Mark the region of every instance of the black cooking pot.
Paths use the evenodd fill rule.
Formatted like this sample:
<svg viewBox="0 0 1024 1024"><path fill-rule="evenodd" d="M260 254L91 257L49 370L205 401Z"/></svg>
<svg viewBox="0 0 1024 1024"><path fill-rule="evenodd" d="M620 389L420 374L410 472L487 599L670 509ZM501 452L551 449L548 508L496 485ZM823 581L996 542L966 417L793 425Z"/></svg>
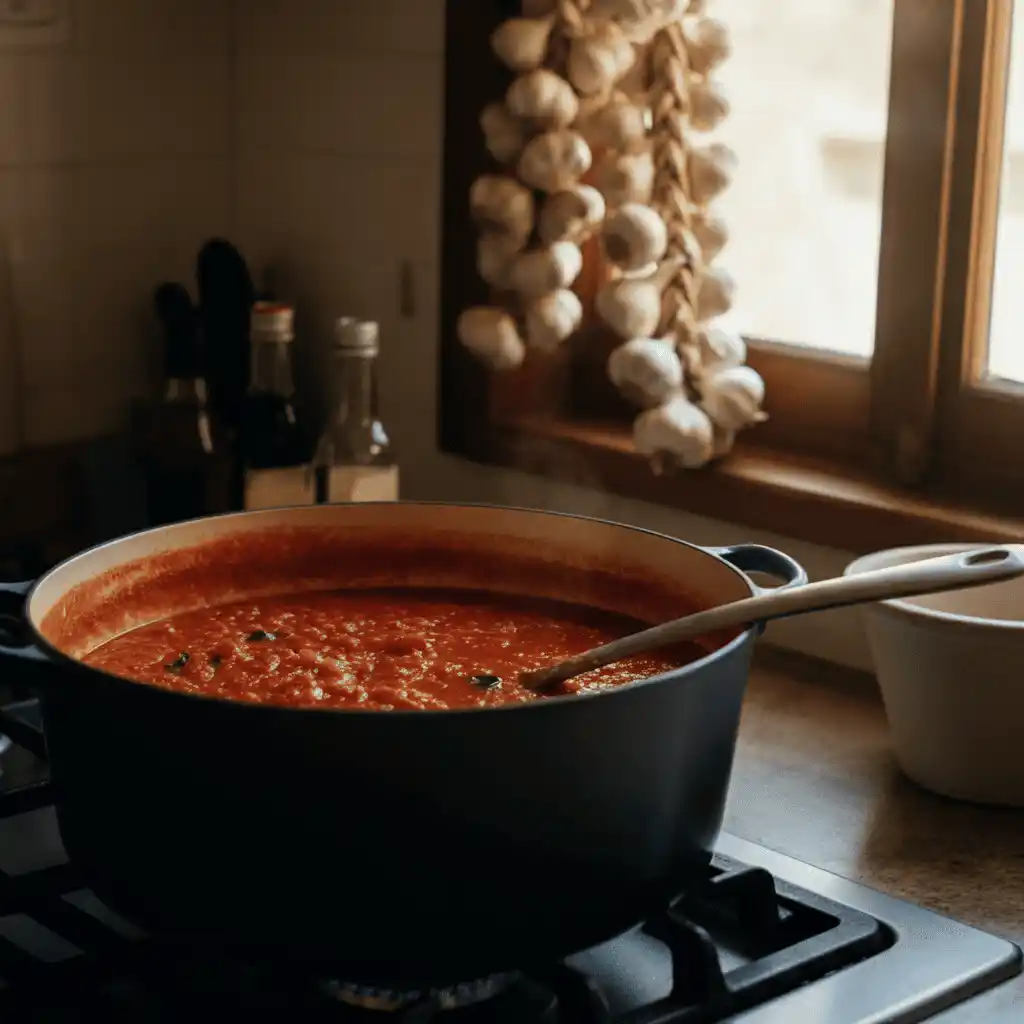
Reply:
<svg viewBox="0 0 1024 1024"><path fill-rule="evenodd" d="M0 585L11 613L24 601L19 642L10 627L0 649L0 671L17 671L40 692L61 832L67 852L105 902L146 927L191 943L210 942L305 962L356 982L417 985L462 981L566 955L626 930L684 888L692 872L706 866L720 827L755 629L735 635L703 659L663 675L606 692L486 709L439 711L307 710L262 706L178 693L113 677L79 662L90 649L126 628L187 609L290 590L389 584L465 585L579 601L650 619L733 601L758 591L744 571L769 573L791 586L807 578L790 557L756 545L709 550L650 532L580 517L505 508L399 503L286 509L208 518L136 534L80 553L32 584Z"/></svg>

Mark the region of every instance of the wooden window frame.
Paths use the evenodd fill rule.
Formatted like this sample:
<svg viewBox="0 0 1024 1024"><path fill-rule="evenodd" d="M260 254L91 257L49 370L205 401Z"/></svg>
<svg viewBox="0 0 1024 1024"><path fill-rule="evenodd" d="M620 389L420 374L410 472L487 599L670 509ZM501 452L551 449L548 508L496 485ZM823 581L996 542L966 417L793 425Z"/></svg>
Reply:
<svg viewBox="0 0 1024 1024"><path fill-rule="evenodd" d="M1007 496L1024 505L1024 468L1014 441L1024 435L1024 384L983 380L992 305L992 281L995 264L997 215L1002 172L1013 5L986 0L984 13L966 23L957 116L968 129L956 139L949 256L950 279L967 283L962 289L949 289L944 306L945 327L942 339L937 417L941 432L937 443L938 471L949 487Z"/></svg>
<svg viewBox="0 0 1024 1024"><path fill-rule="evenodd" d="M482 462L592 486L849 549L957 539L1017 539L1024 524L1013 511L1024 494L1024 468L1008 474L1009 441L1024 424L1024 389L974 385L979 331L986 330L995 233L990 229L997 200L1002 139L1010 18L1004 0L895 0L874 352L871 362L749 338L749 361L766 380L771 420L745 436L730 459L704 470L657 478L629 445L630 410L604 377L604 360L616 340L592 316L557 356L530 360L520 371L490 376L458 345L454 324L462 309L489 301L475 268L476 233L465 210L469 186L477 175L491 169L478 129L480 107L505 88L509 79L485 46L489 33L511 10L504 0L448 0L442 261L440 445L444 451Z"/></svg>

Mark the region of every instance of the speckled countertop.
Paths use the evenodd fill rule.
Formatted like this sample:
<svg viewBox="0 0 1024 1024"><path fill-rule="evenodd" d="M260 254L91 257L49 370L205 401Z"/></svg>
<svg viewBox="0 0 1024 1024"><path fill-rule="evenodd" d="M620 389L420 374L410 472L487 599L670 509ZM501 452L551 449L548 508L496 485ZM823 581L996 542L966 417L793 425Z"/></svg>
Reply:
<svg viewBox="0 0 1024 1024"><path fill-rule="evenodd" d="M914 902L1024 945L1024 810L987 809L958 803L926 793L902 777L891 755L883 710L872 681L835 674L824 664L796 662L769 652L759 659L748 691L725 825L729 832L899 898ZM1024 976L932 1019L938 1024L1000 1024L1024 1020Z"/></svg>

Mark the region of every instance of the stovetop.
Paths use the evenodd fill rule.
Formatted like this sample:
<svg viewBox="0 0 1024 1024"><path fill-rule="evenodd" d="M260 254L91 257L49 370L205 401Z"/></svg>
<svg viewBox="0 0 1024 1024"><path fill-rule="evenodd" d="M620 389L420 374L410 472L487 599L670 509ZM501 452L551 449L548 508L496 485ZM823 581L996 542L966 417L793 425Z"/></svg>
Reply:
<svg viewBox="0 0 1024 1024"><path fill-rule="evenodd" d="M1018 974L1022 953L1013 944L876 892L736 837L723 834L707 879L643 927L557 964L435 992L391 993L366 989L342 979L310 978L300 966L243 962L226 954L173 948L105 908L63 853L57 829L37 704L26 701L0 710L0 731L15 741L0 759L0 1015L5 1021L40 1020L62 1024L89 1018L178 1021L203 1013L288 1015L290 1020L416 1024L782 1024L902 1024L919 1021Z"/></svg>

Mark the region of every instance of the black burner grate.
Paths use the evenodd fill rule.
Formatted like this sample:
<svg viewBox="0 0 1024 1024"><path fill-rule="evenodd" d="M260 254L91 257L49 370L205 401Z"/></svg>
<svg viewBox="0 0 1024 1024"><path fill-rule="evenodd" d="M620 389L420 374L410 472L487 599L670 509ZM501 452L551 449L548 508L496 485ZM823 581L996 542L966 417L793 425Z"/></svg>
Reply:
<svg viewBox="0 0 1024 1024"><path fill-rule="evenodd" d="M340 984L311 979L296 968L244 963L229 956L172 947L144 934L106 909L88 890L88 882L67 862L32 864L7 874L0 869L0 1016L4 1021L43 1020L59 1024L95 1019L178 1021L213 1011L261 1016L288 1014L293 1021L395 1021L414 1024L713 1024L875 954L893 944L892 932L874 918L776 880L767 872L717 856L706 880L641 929L549 968L527 971L491 998L461 1009L439 1009L441 998L425 994L394 1012L356 1008L338 999ZM0 844L9 829L30 822L29 839L49 831L57 850L49 781L43 779L0 792ZM30 702L0 710L0 730L37 758L45 756L37 706Z"/></svg>

